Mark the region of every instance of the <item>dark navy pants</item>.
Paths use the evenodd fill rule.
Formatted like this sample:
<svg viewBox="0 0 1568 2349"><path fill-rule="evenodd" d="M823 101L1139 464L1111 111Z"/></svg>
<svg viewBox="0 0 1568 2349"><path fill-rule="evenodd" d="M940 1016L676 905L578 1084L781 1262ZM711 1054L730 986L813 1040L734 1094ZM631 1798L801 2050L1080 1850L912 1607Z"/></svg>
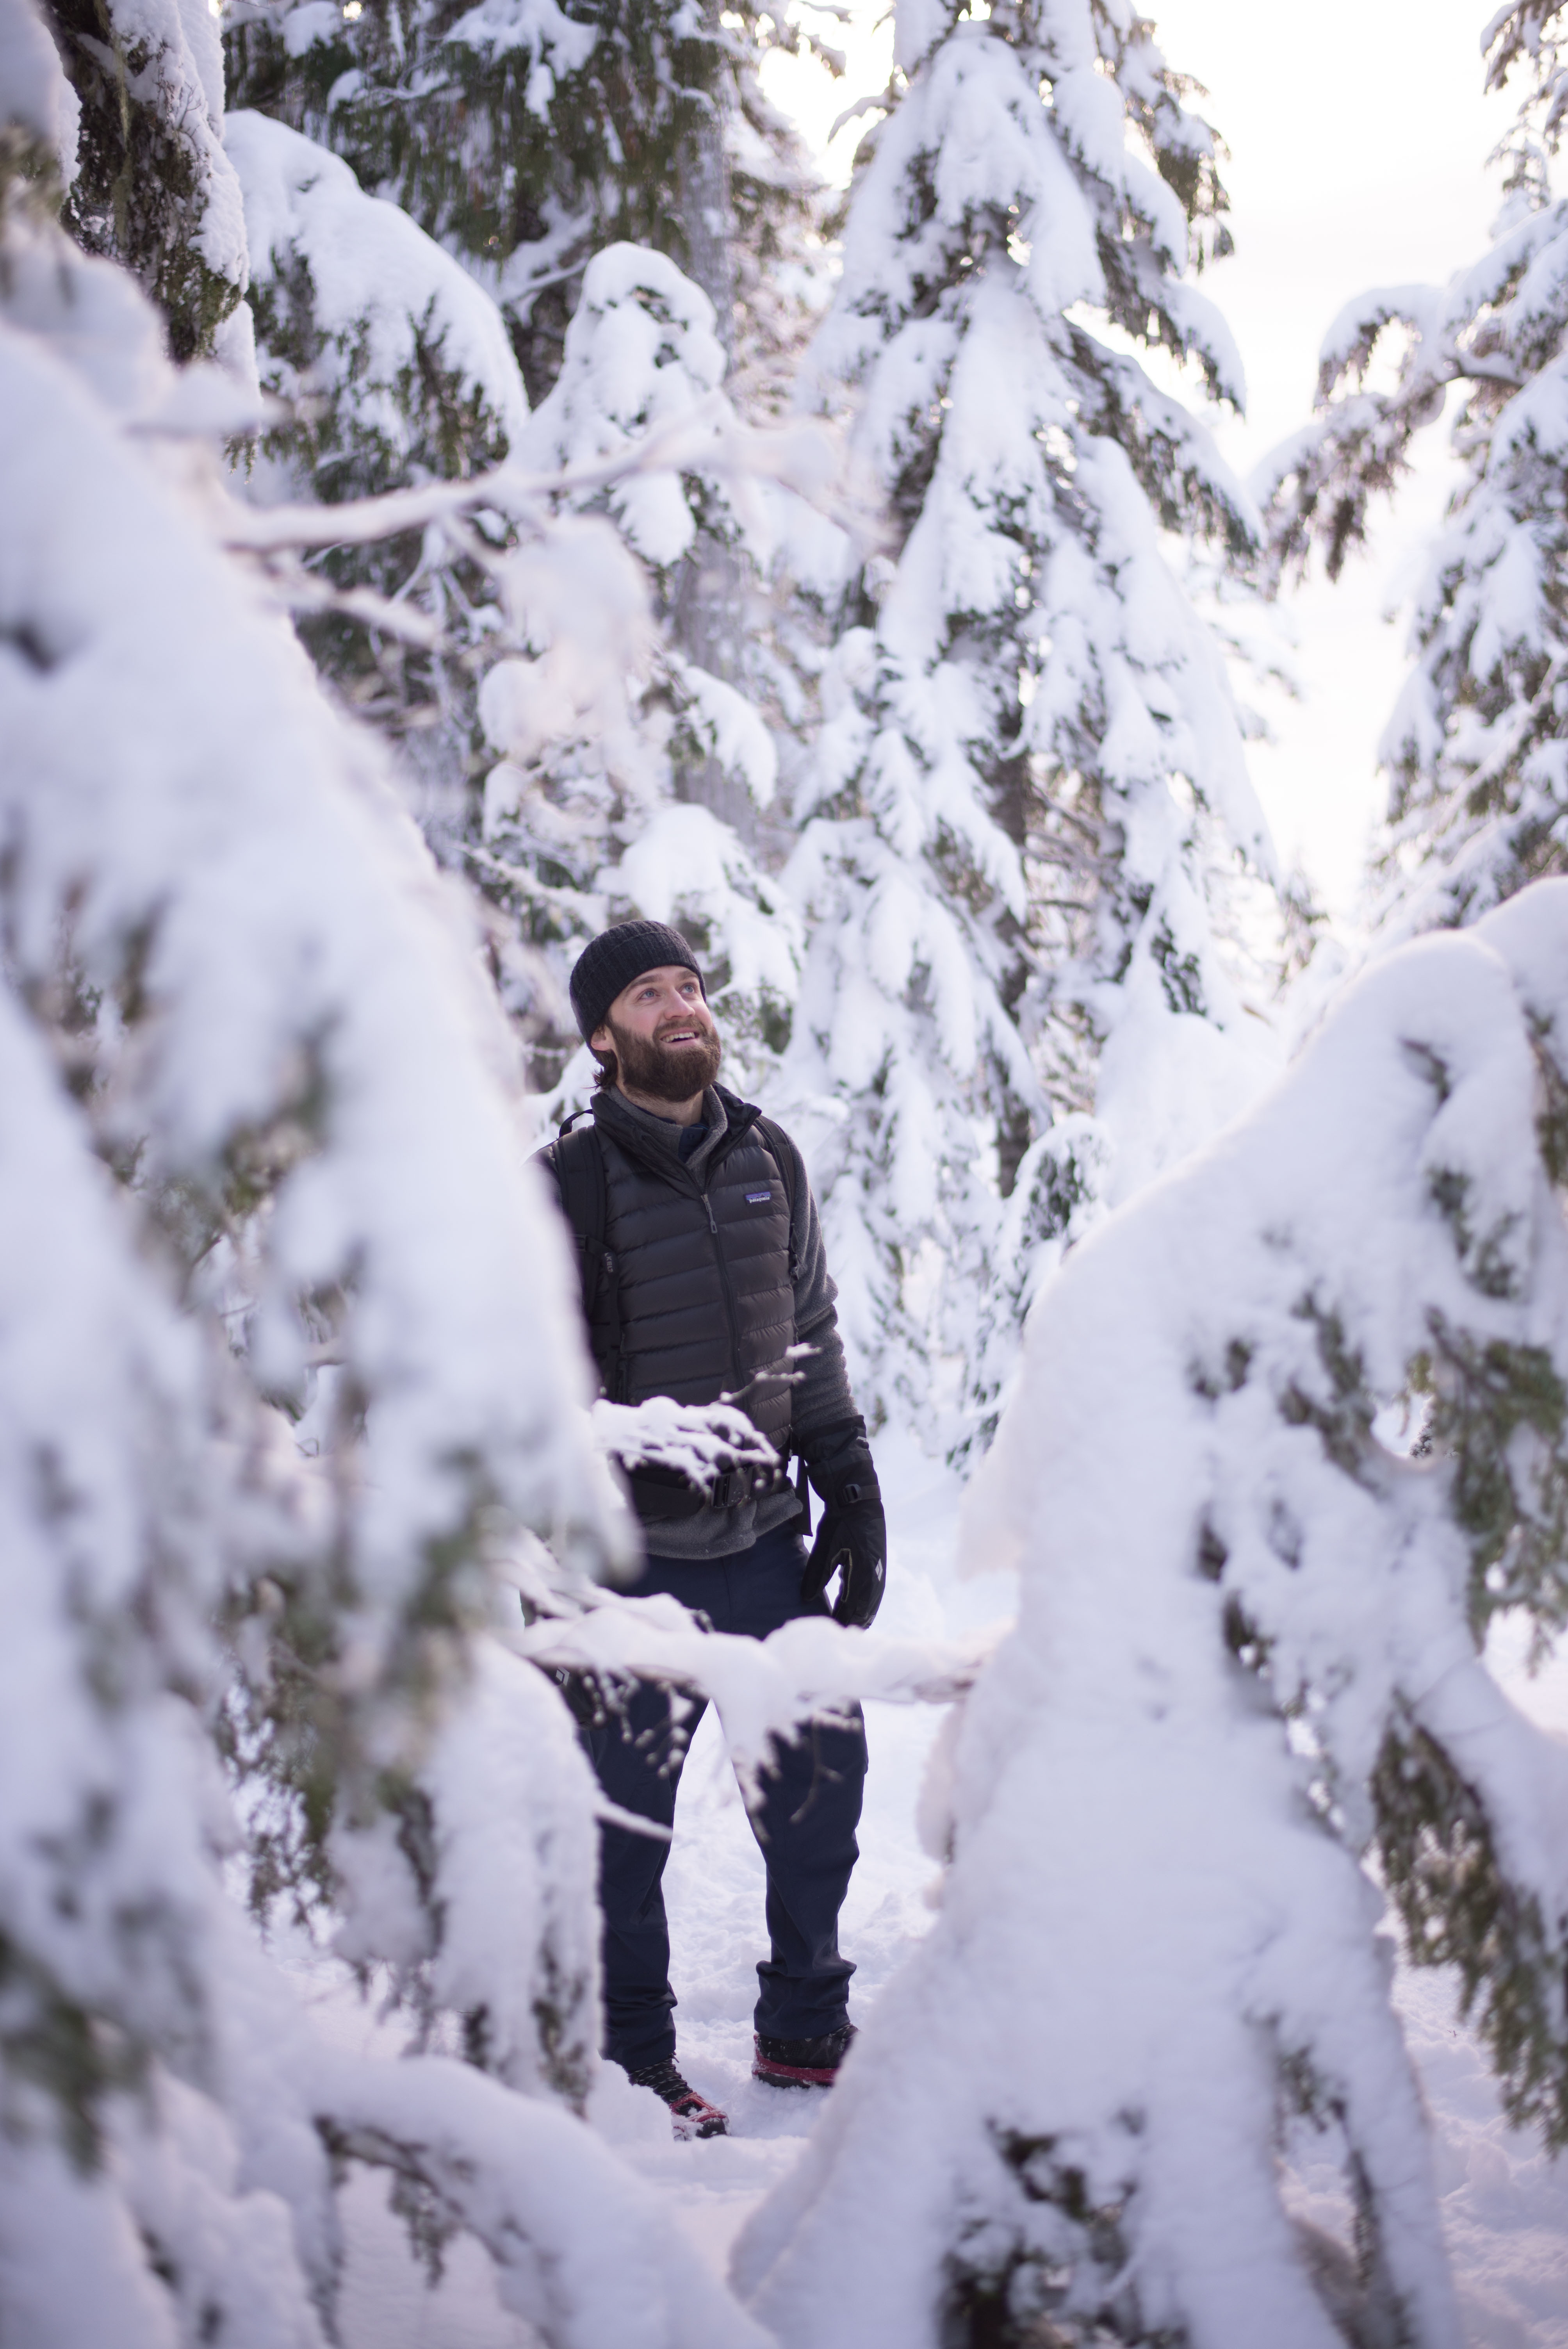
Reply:
<svg viewBox="0 0 1568 2349"><path fill-rule="evenodd" d="M844 2024L851 1965L839 1954L836 1926L855 1860L866 1761L865 1732L858 1715L852 1723L811 1723L775 1757L751 1822L766 1862L769 1958L758 1965L757 2031L778 2039L815 2038ZM674 1997L668 1982L669 1941L662 1884L668 1844L609 1824L601 1827L601 1886L606 2056L635 2072L675 2054ZM797 1616L827 1611L825 1600L805 1605L799 1594L805 1555L799 1533L789 1526L764 1536L748 1550L707 1562L650 1557L632 1597L665 1593L707 1616L715 1630L761 1638ZM642 1682L624 1698L623 1712L583 1738L603 1792L617 1806L667 1826L673 1822L680 1769L705 1704Z"/></svg>

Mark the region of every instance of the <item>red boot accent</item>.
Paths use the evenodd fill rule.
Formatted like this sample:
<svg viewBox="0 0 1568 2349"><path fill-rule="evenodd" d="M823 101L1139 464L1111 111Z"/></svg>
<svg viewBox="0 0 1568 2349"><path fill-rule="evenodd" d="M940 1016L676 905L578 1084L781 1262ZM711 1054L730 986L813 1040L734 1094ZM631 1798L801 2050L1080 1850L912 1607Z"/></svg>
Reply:
<svg viewBox="0 0 1568 2349"><path fill-rule="evenodd" d="M758 2081L784 2088L831 2087L842 2061L856 2033L853 2025L845 2024L836 2031L810 2040L770 2040L755 2033L752 2076Z"/></svg>
<svg viewBox="0 0 1568 2349"><path fill-rule="evenodd" d="M837 2077L837 2067L810 2067L779 2064L758 2054L754 2061L752 2077L769 2084L782 2085L831 2085Z"/></svg>
<svg viewBox="0 0 1568 2349"><path fill-rule="evenodd" d="M640 2071L627 2074L634 2085L650 2087L667 2105L671 2112L675 2137L681 2142L711 2137L727 2134L727 2116L687 2084L670 2058Z"/></svg>

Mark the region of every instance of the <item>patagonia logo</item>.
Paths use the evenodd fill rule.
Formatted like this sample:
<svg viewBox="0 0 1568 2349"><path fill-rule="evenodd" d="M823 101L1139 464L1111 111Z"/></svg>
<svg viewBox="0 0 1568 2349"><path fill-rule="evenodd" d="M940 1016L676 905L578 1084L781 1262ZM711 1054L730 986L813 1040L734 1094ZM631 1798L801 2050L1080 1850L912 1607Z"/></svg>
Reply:
<svg viewBox="0 0 1568 2349"><path fill-rule="evenodd" d="M745 1195L747 1204L769 1204L773 1196L770 1189L749 1191Z"/></svg>

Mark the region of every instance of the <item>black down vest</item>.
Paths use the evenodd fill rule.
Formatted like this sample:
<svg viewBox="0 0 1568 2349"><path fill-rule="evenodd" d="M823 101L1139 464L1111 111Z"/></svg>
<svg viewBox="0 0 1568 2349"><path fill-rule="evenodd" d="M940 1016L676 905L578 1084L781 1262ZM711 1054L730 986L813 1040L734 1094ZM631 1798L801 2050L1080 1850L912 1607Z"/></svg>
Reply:
<svg viewBox="0 0 1568 2349"><path fill-rule="evenodd" d="M791 1389L784 1376L796 1333L789 1191L775 1156L755 1124L758 1111L725 1093L728 1127L694 1172L669 1154L640 1148L641 1137L628 1121L594 1118L606 1175L606 1263L596 1299L590 1336L605 1394L633 1405L656 1395L697 1404L731 1397L784 1454L791 1422Z"/></svg>

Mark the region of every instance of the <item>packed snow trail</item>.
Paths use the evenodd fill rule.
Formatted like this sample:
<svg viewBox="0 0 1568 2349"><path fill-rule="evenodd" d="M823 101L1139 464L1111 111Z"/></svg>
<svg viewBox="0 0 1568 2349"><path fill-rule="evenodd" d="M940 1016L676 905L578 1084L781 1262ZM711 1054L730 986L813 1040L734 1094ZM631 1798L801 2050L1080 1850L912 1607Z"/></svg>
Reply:
<svg viewBox="0 0 1568 2349"><path fill-rule="evenodd" d="M686 1763L665 1889L671 1921L680 2063L694 2085L728 2110L732 2135L705 2143L674 2144L664 2107L608 2073L595 2095L592 2117L632 2167L668 2196L671 2217L721 2274L742 2221L795 2160L825 2098L763 2088L749 2081L754 1966L762 1951L763 1872L710 1707ZM1533 2136L1507 2128L1480 2053L1455 2016L1452 1985L1444 1974L1401 1972L1397 1997L1433 2118L1445 2229L1471 2349L1568 2349L1568 2160L1550 2161ZM451 2244L441 2284L430 2292L386 2201L386 2180L360 2171L345 2191L349 2250L344 2316L344 2349L534 2349L536 2335L499 2306L487 2256L471 2239ZM872 1760L859 1866L843 1918L842 1946L857 1963L851 2013L861 2019L932 1919L925 1894L939 1870L919 1841L915 1817L925 1758L943 1716L938 1709L877 1704L868 1709ZM882 1434L876 1451L892 1526L892 1567L879 1630L908 1638L953 1639L1012 1613L1013 1581L1005 1574L961 1582L955 1572L959 1484L904 1437ZM1332 2143L1305 2132L1292 2144L1294 2211L1343 2239L1349 2226ZM1540 1722L1568 1733L1568 1646L1532 1681L1524 1674L1522 1647L1499 1636L1492 1658L1517 1701ZM314 1969L301 1980L322 2027L356 2045L397 2044L330 1973Z"/></svg>

